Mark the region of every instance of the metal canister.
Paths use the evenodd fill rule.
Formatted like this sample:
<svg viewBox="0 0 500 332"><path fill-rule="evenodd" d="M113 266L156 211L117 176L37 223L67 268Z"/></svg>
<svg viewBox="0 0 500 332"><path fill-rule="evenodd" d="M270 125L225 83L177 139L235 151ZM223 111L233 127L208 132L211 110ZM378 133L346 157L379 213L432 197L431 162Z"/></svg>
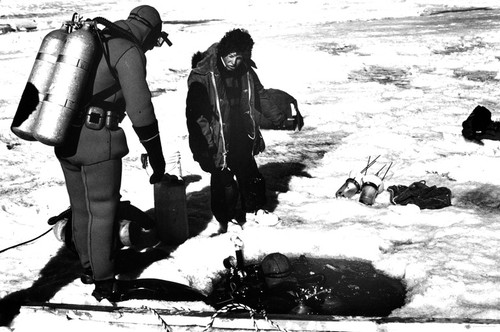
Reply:
<svg viewBox="0 0 500 332"><path fill-rule="evenodd" d="M373 205L377 196L383 189L383 182L378 176L374 175L368 175L363 178L363 184L361 190L359 201L367 205Z"/></svg>
<svg viewBox="0 0 500 332"><path fill-rule="evenodd" d="M154 189L155 222L158 236L163 243L168 244L180 244L189 238L189 230L187 217L186 194L186 187L185 182L182 178L165 175L162 181L154 184Z"/></svg>
<svg viewBox="0 0 500 332"><path fill-rule="evenodd" d="M59 55L64 47L68 33L68 27L65 22L61 28L49 32L43 39L38 52L34 63L11 126L12 132L22 139L31 141L35 141L33 134L33 128L37 120L41 103L49 89L53 76L56 63Z"/></svg>
<svg viewBox="0 0 500 332"><path fill-rule="evenodd" d="M79 29L70 33L62 50L58 57L50 87L42 102L39 113L33 132L33 136L39 141L45 144L56 146L62 144L73 119L80 109L90 75L94 68L98 50L98 41L95 34L94 21L83 22L83 26Z"/></svg>
<svg viewBox="0 0 500 332"><path fill-rule="evenodd" d="M339 197L350 198L352 197L361 191L361 185L359 181L358 181L356 177L352 178L348 178L342 186L337 190L336 195L337 199Z"/></svg>

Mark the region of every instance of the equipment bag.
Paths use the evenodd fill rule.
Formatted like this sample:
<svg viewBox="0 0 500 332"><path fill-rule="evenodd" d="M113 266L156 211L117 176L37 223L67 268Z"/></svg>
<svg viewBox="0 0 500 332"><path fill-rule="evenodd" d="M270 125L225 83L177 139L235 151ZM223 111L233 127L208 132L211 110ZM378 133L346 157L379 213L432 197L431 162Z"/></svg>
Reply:
<svg viewBox="0 0 500 332"><path fill-rule="evenodd" d="M387 188L390 194L390 200L392 204L399 205L415 204L422 209L440 209L451 205L451 190L445 187L427 186L424 180L415 182L409 186L399 185L394 185Z"/></svg>
<svg viewBox="0 0 500 332"><path fill-rule="evenodd" d="M298 107L297 100L292 96L286 92L278 89L274 89L265 89L259 93L261 108L262 113L256 115L256 121L262 129L293 130L301 130L304 124L303 116L301 114Z"/></svg>

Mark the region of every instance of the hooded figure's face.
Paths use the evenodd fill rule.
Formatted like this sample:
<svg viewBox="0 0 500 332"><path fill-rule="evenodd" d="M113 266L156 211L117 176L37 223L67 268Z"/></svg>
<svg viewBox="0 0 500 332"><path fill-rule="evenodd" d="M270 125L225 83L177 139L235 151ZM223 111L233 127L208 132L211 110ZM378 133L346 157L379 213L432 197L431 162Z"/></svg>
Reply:
<svg viewBox="0 0 500 332"><path fill-rule="evenodd" d="M142 5L135 8L131 11L128 20L135 21L141 24L144 28L144 34L142 37L142 48L144 52L149 51L157 45L158 38L161 38L162 21L158 12L155 8L146 5Z"/></svg>
<svg viewBox="0 0 500 332"><path fill-rule="evenodd" d="M243 54L239 52L232 52L222 57L222 61L225 67L228 71L234 71L243 63L244 59Z"/></svg>

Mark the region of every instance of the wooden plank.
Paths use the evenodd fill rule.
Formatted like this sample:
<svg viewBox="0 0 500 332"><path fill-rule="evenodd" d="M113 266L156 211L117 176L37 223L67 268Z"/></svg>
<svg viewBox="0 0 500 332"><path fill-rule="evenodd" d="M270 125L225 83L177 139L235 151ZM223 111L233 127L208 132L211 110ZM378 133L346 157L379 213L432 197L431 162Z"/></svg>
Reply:
<svg viewBox="0 0 500 332"><path fill-rule="evenodd" d="M30 304L21 308L21 316L35 318L43 316L65 321L67 326L74 332L73 325L80 324L94 326L121 331L139 328L143 331L164 331L170 328L174 331L202 331L209 323L213 322L212 327L207 331L256 331L256 325L259 331L275 331L280 330L297 331L390 332L420 332L424 331L457 332L485 332L500 331L500 320L442 319L392 318L377 318L301 315L279 315L271 314L266 317L259 314L253 320L248 313L234 312L216 314L215 312L186 311L166 309L119 307L45 303L43 304Z"/></svg>

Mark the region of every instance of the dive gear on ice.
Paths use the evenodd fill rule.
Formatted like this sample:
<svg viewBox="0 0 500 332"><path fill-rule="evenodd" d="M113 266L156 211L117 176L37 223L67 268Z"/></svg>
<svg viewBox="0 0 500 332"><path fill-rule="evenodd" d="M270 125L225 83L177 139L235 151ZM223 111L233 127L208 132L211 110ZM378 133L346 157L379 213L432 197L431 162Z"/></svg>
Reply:
<svg viewBox="0 0 500 332"><path fill-rule="evenodd" d="M144 278L132 280L122 280L110 279L101 281L95 283L96 287L92 294L98 301L106 299L112 302L117 302L135 299L148 299L168 301L201 301L208 304L209 300L204 294L197 290L186 285L166 280L151 278Z"/></svg>
<svg viewBox="0 0 500 332"><path fill-rule="evenodd" d="M341 187L337 190L336 195L337 199L339 197L350 198L359 193L360 193L363 185L363 174L365 177L368 170L377 160L380 156L380 155L375 158L371 161L371 156L369 156L367 165L360 172L353 176L350 175L354 172L350 172L349 177Z"/></svg>
<svg viewBox="0 0 500 332"><path fill-rule="evenodd" d="M118 207L116 226L117 237L119 238L119 246L129 247L139 251L154 246L159 243L158 233L153 219L140 209L134 206L128 201L121 201ZM53 231L56 238L61 242L65 243L67 248L74 249L72 230L72 210L70 208L57 215L48 219L48 224L53 226Z"/></svg>
<svg viewBox="0 0 500 332"><path fill-rule="evenodd" d="M80 29L69 34L62 50L55 65L51 84L47 93L42 102L36 123L33 130L33 137L44 144L56 146L63 143L68 129L74 117L81 109L85 91L91 74L94 70L99 48L98 42L95 36L95 22L91 21L84 21Z"/></svg>
<svg viewBox="0 0 500 332"><path fill-rule="evenodd" d="M41 103L49 89L57 59L65 43L68 33L68 23L66 21L60 29L53 30L46 35L42 41L25 88L12 123L11 128L12 132L22 139L31 141L35 141L33 134L33 128L37 120Z"/></svg>
<svg viewBox="0 0 500 332"><path fill-rule="evenodd" d="M361 191L362 181L362 176L363 175L359 174L356 176L347 178L344 184L338 189L336 193L336 197L352 198L350 197L352 197Z"/></svg>
<svg viewBox="0 0 500 332"><path fill-rule="evenodd" d="M170 166L160 182L154 184L154 195L155 217L156 226L160 240L169 244L180 244L186 241L189 236L189 228L187 216L187 211L186 184L182 176L180 161L180 153L177 151L167 159L169 166Z"/></svg>
<svg viewBox="0 0 500 332"><path fill-rule="evenodd" d="M380 175L382 171L386 165L383 166L379 171L374 174L365 175L363 178L363 183L360 196L359 201L367 205L373 205L378 194L384 191L385 186L384 185L384 180L392 165L391 161L383 176Z"/></svg>
<svg viewBox="0 0 500 332"><path fill-rule="evenodd" d="M299 110L298 103L296 99L285 91L279 89L267 88L259 92L261 112L256 114L255 120L259 125L261 129L288 130L296 130L300 131L304 125L304 119Z"/></svg>
<svg viewBox="0 0 500 332"><path fill-rule="evenodd" d="M22 139L33 141L37 140L47 145L58 146L63 144L67 136L68 129L77 116L83 113L88 101L87 93L90 81L94 74L102 51L106 56L106 50L103 44L103 33L129 40L141 47L144 41L139 41L132 33L101 17L84 20L75 13L71 21L64 22L61 28L50 32L43 39L11 126L12 132ZM162 44L164 40L170 45L167 33L161 31L161 20L159 20L159 30L154 37L162 41L155 40L155 44ZM114 87L105 90L105 94L97 94L103 100L120 89L118 84L118 90ZM104 25L105 29L101 30L97 27L98 23ZM110 71L114 74L114 70L110 67ZM114 126L114 121L109 124Z"/></svg>
<svg viewBox="0 0 500 332"><path fill-rule="evenodd" d="M428 186L424 180L413 182L410 186L396 185L389 186L387 190L390 194L390 201L392 204L399 205L415 204L421 209L440 209L446 207L451 206L451 198L452 194L450 189L446 187Z"/></svg>
<svg viewBox="0 0 500 332"><path fill-rule="evenodd" d="M378 196L379 190L379 186L383 185L383 184L379 178L375 176L371 175L369 178L363 179L365 180L362 187L360 195L359 201L367 205L373 205L377 196Z"/></svg>

